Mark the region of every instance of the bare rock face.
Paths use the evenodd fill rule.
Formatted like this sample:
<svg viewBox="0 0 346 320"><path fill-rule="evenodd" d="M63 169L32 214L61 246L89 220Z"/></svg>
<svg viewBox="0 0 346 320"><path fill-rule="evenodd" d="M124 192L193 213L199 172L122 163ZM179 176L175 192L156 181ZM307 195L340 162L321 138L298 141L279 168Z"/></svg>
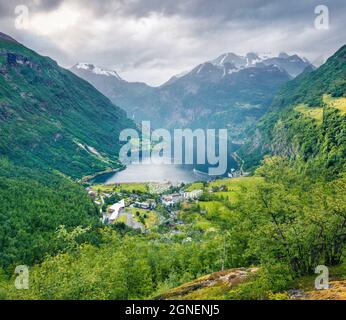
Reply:
<svg viewBox="0 0 346 320"><path fill-rule="evenodd" d="M182 285L176 288L172 289L165 293L155 298L155 299L160 300L166 300L183 299L188 298L194 294L198 294L198 291L208 288L224 288L224 290L228 290L248 280L250 275L258 272L258 268L240 268L236 269L232 269L216 272L199 278L195 280Z"/></svg>

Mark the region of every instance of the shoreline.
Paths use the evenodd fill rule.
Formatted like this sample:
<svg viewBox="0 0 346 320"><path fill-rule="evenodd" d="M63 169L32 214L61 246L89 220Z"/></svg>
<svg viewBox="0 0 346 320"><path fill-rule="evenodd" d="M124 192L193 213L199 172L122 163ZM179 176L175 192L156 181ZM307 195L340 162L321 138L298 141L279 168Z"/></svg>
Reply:
<svg viewBox="0 0 346 320"><path fill-rule="evenodd" d="M126 170L127 167L125 166L121 166L123 167L115 168L117 169L111 168L107 169L103 171L98 172L94 173L96 174L85 176L77 182L82 183L87 183L94 184L90 181L98 177L103 175L108 174L115 173L113 174L120 172L124 170Z"/></svg>

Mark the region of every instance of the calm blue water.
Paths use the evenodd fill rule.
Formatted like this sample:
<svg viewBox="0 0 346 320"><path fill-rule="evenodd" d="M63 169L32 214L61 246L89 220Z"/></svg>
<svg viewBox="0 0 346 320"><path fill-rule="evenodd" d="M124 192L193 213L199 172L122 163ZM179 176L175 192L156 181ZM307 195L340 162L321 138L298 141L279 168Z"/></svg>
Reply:
<svg viewBox="0 0 346 320"><path fill-rule="evenodd" d="M164 164L129 164L125 170L114 173L109 173L98 176L92 181L95 183L103 183L107 184L122 183L130 183L159 182L161 183L166 182L170 182L174 184L183 183L191 183L197 181L208 181L219 177L215 176L210 176L207 174L203 174L208 172L208 165L186 165ZM237 165L233 159L228 159L228 171L222 176L227 176L227 172L229 172L231 168L237 168ZM199 170L194 173L194 169Z"/></svg>

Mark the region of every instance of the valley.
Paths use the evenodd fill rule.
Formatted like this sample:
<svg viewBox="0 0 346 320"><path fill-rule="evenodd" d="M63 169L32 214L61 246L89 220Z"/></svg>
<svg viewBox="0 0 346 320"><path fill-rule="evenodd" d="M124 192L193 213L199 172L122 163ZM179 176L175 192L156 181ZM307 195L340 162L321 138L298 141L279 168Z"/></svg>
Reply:
<svg viewBox="0 0 346 320"><path fill-rule="evenodd" d="M0 236L0 300L107 300L190 299L267 300L344 298L345 288L346 200L346 105L346 46L342 47L319 68L315 68L305 59L295 55L266 56L250 53L243 56L229 53L199 65L183 76L175 76L167 83L155 89L142 83L128 83L114 71L108 71L90 64L78 64L70 71L61 67L52 59L40 55L7 36L0 34ZM173 166L123 164L118 156L124 141L118 141L123 128L140 132L139 120L151 120L154 128L228 128L228 142L236 147L228 153L229 162L225 174L212 178L205 175L205 167L194 165L185 167ZM27 265L30 271L30 286L28 290L16 290L13 270L19 265ZM331 287L325 291L314 289L315 270L320 264L329 268ZM138 135L136 142L147 137Z"/></svg>

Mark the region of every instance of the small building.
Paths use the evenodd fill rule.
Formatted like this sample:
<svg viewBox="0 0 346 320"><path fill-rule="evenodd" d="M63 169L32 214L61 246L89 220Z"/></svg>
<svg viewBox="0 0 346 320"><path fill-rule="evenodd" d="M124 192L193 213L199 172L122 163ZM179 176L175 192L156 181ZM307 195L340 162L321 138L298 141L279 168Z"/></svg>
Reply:
<svg viewBox="0 0 346 320"><path fill-rule="evenodd" d="M91 189L88 193L89 196L93 198L97 197L96 196L96 193L92 190Z"/></svg>
<svg viewBox="0 0 346 320"><path fill-rule="evenodd" d="M172 194L170 195L165 195L161 197L161 201L164 206L173 206L182 201L182 196L179 194Z"/></svg>
<svg viewBox="0 0 346 320"><path fill-rule="evenodd" d="M151 199L149 199L145 202L136 201L133 205L133 207L139 208L147 210L155 209L156 205L156 204L155 200Z"/></svg>
<svg viewBox="0 0 346 320"><path fill-rule="evenodd" d="M116 219L117 220L121 212L124 210L125 206L125 201L124 199L113 205L109 208L110 217L109 218L109 223L113 223Z"/></svg>
<svg viewBox="0 0 346 320"><path fill-rule="evenodd" d="M189 200L193 200L197 199L202 196L203 192L203 190L194 190L190 192L185 192L181 193L181 196L184 198L182 199Z"/></svg>
<svg viewBox="0 0 346 320"><path fill-rule="evenodd" d="M134 207L140 208L142 209L149 210L151 207L149 203L147 202L135 202Z"/></svg>

